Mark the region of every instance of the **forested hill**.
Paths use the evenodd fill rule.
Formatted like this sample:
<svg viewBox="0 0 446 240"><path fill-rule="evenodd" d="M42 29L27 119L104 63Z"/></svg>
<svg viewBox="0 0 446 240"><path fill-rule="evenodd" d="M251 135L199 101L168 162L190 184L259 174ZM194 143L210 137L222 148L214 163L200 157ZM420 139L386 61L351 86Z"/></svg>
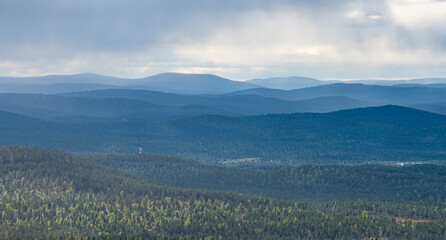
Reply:
<svg viewBox="0 0 446 240"><path fill-rule="evenodd" d="M150 128L147 132L154 139L162 139L169 143L176 142L177 147L170 145L172 150L183 146L179 155L192 157L204 152L217 158L233 159L254 158L282 161L291 163L338 162L351 163L358 162L432 160L445 159L444 152L446 148L446 117L444 116L398 106L383 106L341 111L324 114L311 114L307 113L283 115L272 115L232 118L217 116L207 116L184 119L167 123Z"/></svg>
<svg viewBox="0 0 446 240"><path fill-rule="evenodd" d="M445 222L444 204L402 203L398 204L362 201L315 204L280 201L228 193L192 191L152 185L113 169L60 151L16 146L0 147L0 230L2 239L84 239L88 238L107 239L139 238L148 239L206 238L213 239L223 238L288 239L364 239L381 237L395 239L442 239L446 230ZM414 223L406 224L396 221L397 217Z"/></svg>
<svg viewBox="0 0 446 240"><path fill-rule="evenodd" d="M1 131L0 140L1 145L16 144L23 144L57 148L76 153L137 153L140 145L146 153L183 156L216 164L236 163L235 165L250 163L257 166L294 165L321 163L358 163L384 161L419 161L446 160L446 116L426 112L398 106L384 106L347 110L324 114L315 114L305 113L268 115L247 117L200 116L155 124L142 121L120 123L83 125L50 123L5 112L0 112ZM257 161L244 161L253 159Z"/></svg>
<svg viewBox="0 0 446 240"><path fill-rule="evenodd" d="M354 201L358 199L363 199L379 201L413 201L446 202L446 166L424 165L418 165L403 167L375 165L340 166L321 166L307 165L299 167L270 171L256 171L237 168L204 165L188 159L173 157L167 157L152 155L105 155L94 157L96 161L106 165L118 168L132 174L145 177L152 182L179 187L209 190L217 190L234 191L282 199L305 201Z"/></svg>

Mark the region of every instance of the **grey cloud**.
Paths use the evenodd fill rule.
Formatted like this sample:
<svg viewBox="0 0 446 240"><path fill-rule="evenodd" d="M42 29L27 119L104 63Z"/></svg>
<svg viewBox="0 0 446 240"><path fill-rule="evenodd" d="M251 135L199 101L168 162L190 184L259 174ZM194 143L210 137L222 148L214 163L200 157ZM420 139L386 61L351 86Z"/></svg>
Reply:
<svg viewBox="0 0 446 240"><path fill-rule="evenodd" d="M188 59L176 59L174 54L168 51L169 47L189 43L198 45L210 38L219 30L236 28L245 17L252 13L259 12L278 16L277 12L284 10L293 11L316 28L320 28L315 36L323 39L323 43L330 41L363 50L368 47L367 42L372 38L383 37L398 48L409 49L416 47L429 47L438 52L446 49L446 31L440 30L441 24L415 32L403 26L396 26L392 21L388 7L388 1L382 0L371 1L361 0L308 0L304 1L288 0L189 0L182 1L166 0L52 0L33 1L21 0L1 0L0 5L0 75L5 73L9 67L2 67L1 63L5 61L4 66L15 65L15 71L20 71L21 64L33 67L31 72L39 72L39 65L43 72L71 71L94 71L99 68L103 74L119 75L119 68L142 69L140 75L152 71L169 70L169 63L175 68L185 65L193 67L197 66L192 56ZM363 12L362 19L348 19L344 14L356 9ZM62 67L74 59L78 60L84 58L84 63L70 63L74 66ZM220 67L210 63L206 66Z"/></svg>

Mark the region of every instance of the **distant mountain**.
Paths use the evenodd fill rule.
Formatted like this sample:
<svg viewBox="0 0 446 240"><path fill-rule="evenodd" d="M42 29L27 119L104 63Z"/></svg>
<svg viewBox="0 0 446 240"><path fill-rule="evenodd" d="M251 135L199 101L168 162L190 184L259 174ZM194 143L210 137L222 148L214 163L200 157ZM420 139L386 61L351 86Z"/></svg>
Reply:
<svg viewBox="0 0 446 240"><path fill-rule="evenodd" d="M196 94L203 93L214 93L214 94L231 92L246 89L259 87L257 85L245 82L234 81L214 75L208 74L191 74L169 73L163 73L145 78L132 80L132 84L141 89L155 90L167 92L178 93Z"/></svg>
<svg viewBox="0 0 446 240"><path fill-rule="evenodd" d="M389 86L405 84L417 84L421 85L434 84L446 84L446 78L415 78L417 79L399 80L358 80L348 81L348 83L360 83L370 85L376 85Z"/></svg>
<svg viewBox="0 0 446 240"><path fill-rule="evenodd" d="M119 78L94 74L55 75L37 77L0 77L0 93L57 93L118 88L155 90L168 92L194 94L201 93L215 94L231 92L246 89L260 87L256 85L246 82L234 81L214 75L206 74L191 74L169 73L164 73L144 78L134 79Z"/></svg>
<svg viewBox="0 0 446 240"><path fill-rule="evenodd" d="M77 91L89 91L96 90L118 88L114 85L89 83L68 83L46 84L31 84L17 83L19 84L13 83L0 83L0 93L31 93L48 94L52 94Z"/></svg>
<svg viewBox="0 0 446 240"><path fill-rule="evenodd" d="M81 84L103 84L112 85L119 84L125 81L127 79L88 73L82 73L84 74L60 75L52 75L33 77L0 77L0 83L5 84L3 83L14 84L29 84L33 85L44 84L42 85L49 84L74 84L72 83Z"/></svg>
<svg viewBox="0 0 446 240"><path fill-rule="evenodd" d="M0 110L12 112L35 118L58 122L75 123L101 122L116 121L143 120L153 122L163 121L180 117L201 115L208 114L215 114L234 115L232 114L202 106L193 106L189 105L179 106L163 106L135 99L113 98L84 98L59 96L36 94L0 94Z"/></svg>
<svg viewBox="0 0 446 240"><path fill-rule="evenodd" d="M252 94L260 96L275 98L290 101L309 99L320 97L333 96L341 96L379 104L414 104L429 103L442 102L446 101L446 89L419 87L411 87L407 88L387 86L382 86L358 84L335 83L337 84L324 85L310 88L299 89L286 91L274 89L251 89L230 93L230 95L237 95Z"/></svg>
<svg viewBox="0 0 446 240"><path fill-rule="evenodd" d="M421 110L432 112L434 113L446 115L446 102L440 102L438 103L434 103L418 104L408 105L408 107L409 107Z"/></svg>
<svg viewBox="0 0 446 240"><path fill-rule="evenodd" d="M291 76L293 77L279 77L260 79L254 79L247 81L247 82L255 84L263 87L270 88L288 90L317 86L331 83L334 81L322 81L312 78L296 76Z"/></svg>
<svg viewBox="0 0 446 240"><path fill-rule="evenodd" d="M392 86L399 87L422 87L439 88L446 88L446 83L442 83L428 84L421 84L412 83L408 84L397 84Z"/></svg>
<svg viewBox="0 0 446 240"><path fill-rule="evenodd" d="M344 97L322 97L314 99L299 101L288 101L248 94L240 95L185 95L143 90L112 89L103 90L63 94L67 96L98 98L113 98L136 99L160 105L182 106L189 105L198 105L221 110L222 113L235 113L239 115L255 115L275 113L313 112L326 112L361 107L376 106L376 104Z"/></svg>

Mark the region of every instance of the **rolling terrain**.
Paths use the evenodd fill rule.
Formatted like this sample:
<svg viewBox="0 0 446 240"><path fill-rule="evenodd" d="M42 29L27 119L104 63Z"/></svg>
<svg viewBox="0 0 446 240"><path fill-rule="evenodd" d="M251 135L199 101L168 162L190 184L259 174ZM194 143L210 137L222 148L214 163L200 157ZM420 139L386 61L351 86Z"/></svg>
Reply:
<svg viewBox="0 0 446 240"><path fill-rule="evenodd" d="M383 106L340 111L331 113L308 113L286 114L240 117L228 117L213 115L207 115L180 119L157 123L137 120L122 122L103 122L80 125L63 123L53 123L4 112L1 117L3 133L0 137L1 145L18 144L35 145L53 147L72 152L85 154L94 153L137 153L140 146L148 153L190 157L207 163L216 164L247 165L253 167L295 166L304 164L325 163L336 164L367 163L387 161L421 161L446 160L445 150L446 120L445 116L398 106Z"/></svg>
<svg viewBox="0 0 446 240"><path fill-rule="evenodd" d="M251 94L260 96L280 99L290 101L304 100L318 97L337 96L341 96L379 104L417 104L426 103L443 102L446 98L446 90L438 88L414 87L403 88L399 87L357 84L337 83L333 84L287 91L283 90L259 88L261 89L249 89L231 93L233 95L238 95Z"/></svg>
<svg viewBox="0 0 446 240"><path fill-rule="evenodd" d="M419 201L446 202L446 166L424 165L424 164L405 167L394 167L378 165L337 166L331 165L320 166L308 165L295 168L289 168L270 171L257 171L228 167L204 165L189 159L151 155L102 155L91 158L98 162L124 171L134 175L144 177L157 184L164 184L177 187L207 190L216 190L233 191L267 197L297 201L354 201L358 199L373 201Z"/></svg>
<svg viewBox="0 0 446 240"><path fill-rule="evenodd" d="M128 238L170 239L192 238L213 239L224 238L289 239L441 239L446 236L446 191L445 186L446 140L445 89L426 85L402 86L380 86L340 83L290 90L260 88L253 84L237 82L211 75L195 75L167 73L140 79L122 79L90 74L17 79L8 91L34 91L48 94L14 93L0 93L0 177L0 230L2 239L33 238L43 239L74 238L120 239L124 236ZM284 84L296 84L296 79L282 79ZM317 84L315 79L299 79L307 84ZM27 81L41 81L32 85Z"/></svg>
<svg viewBox="0 0 446 240"><path fill-rule="evenodd" d="M222 115L231 112L240 115L257 115L279 113L312 112L328 112L361 107L376 106L376 104L344 97L320 97L312 99L297 101L287 101L274 98L264 97L250 94L240 95L187 95L167 93L155 91L118 89L111 89L107 90L89 91L64 94L62 96L70 96L86 98L113 98L132 99L144 101L151 103L160 105L177 106L194 105L207 107L220 110Z"/></svg>
<svg viewBox="0 0 446 240"><path fill-rule="evenodd" d="M0 93L40 93L51 94L78 91L94 90L116 88L139 89L154 90L179 93L195 94L200 93L212 93L216 94L236 91L245 89L254 88L259 86L251 83L236 81L209 74L194 74L164 73L143 78L131 79L120 78L86 73L88 74L60 75L52 75L37 77L0 77Z"/></svg>
<svg viewBox="0 0 446 240"><path fill-rule="evenodd" d="M123 237L134 238L166 239L173 238L237 238L241 237L263 239L327 238L334 239L382 237L396 239L412 238L421 239L430 239L442 237L445 230L445 213L433 210L445 207L441 204L433 205L421 204L357 201L350 203L304 203L274 200L231 193L194 191L151 184L144 180L94 162L87 159L74 156L60 151L19 146L0 147L0 210L2 214L0 221L0 229L3 239L30 238L94 238L118 239ZM403 223L395 221L395 218L404 219L422 219L408 227ZM350 228L351 223L358 227Z"/></svg>

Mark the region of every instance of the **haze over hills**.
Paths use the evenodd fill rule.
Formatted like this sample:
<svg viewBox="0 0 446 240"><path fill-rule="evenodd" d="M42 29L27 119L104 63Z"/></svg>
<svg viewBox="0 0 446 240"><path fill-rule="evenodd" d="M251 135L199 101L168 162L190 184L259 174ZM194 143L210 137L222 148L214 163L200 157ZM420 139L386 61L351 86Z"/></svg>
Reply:
<svg viewBox="0 0 446 240"><path fill-rule="evenodd" d="M415 79L401 80L357 80L347 81L347 83L360 83L370 85L376 85L389 86L405 84L412 84L425 85L446 84L446 78L413 78Z"/></svg>
<svg viewBox="0 0 446 240"><path fill-rule="evenodd" d="M324 85L315 87L292 90L287 91L283 90L262 88L258 89L249 89L231 93L229 95L246 94L250 94L267 97L276 98L289 101L294 101L326 96L342 96L369 102L380 104L414 104L427 103L444 102L446 98L446 89L415 87L404 88L400 87L384 86L357 84L336 83L334 84Z"/></svg>
<svg viewBox="0 0 446 240"><path fill-rule="evenodd" d="M236 113L227 112L210 108L205 106L194 106L190 105L174 106L159 105L148 102L135 99L115 98L87 98L60 96L36 94L0 94L0 110L9 111L31 117L52 121L72 123L84 123L95 122L126 121L139 119L152 122L167 120L181 117L194 116L208 114L234 115Z"/></svg>
<svg viewBox="0 0 446 240"><path fill-rule="evenodd" d="M215 93L213 94L232 92L234 91L258 87L257 85L245 82L234 81L214 75L208 74L191 74L169 73L160 74L140 79L135 79L133 84L150 90L154 90L177 93L199 94L200 93Z"/></svg>
<svg viewBox="0 0 446 240"><path fill-rule="evenodd" d="M287 101L274 98L264 97L250 94L240 95L185 95L143 90L114 89L104 90L92 91L63 94L65 96L69 96L93 98L112 98L135 99L145 101L153 104L174 106L197 105L222 110L222 116L224 112L229 113L234 113L240 115L255 115L275 113L314 112L327 112L345 109L372 106L377 106L375 104L359 100L352 99L345 97L320 97L313 99L298 101Z"/></svg>
<svg viewBox="0 0 446 240"><path fill-rule="evenodd" d="M57 75L53 75L38 77L0 77L0 92L5 93L56 93L81 91L116 88L141 89L154 90L169 92L193 94L202 93L223 93L258 87L258 86L247 82L235 81L209 74L191 74L169 73L164 73L156 75L137 79L128 79L92 74Z"/></svg>
<svg viewBox="0 0 446 240"><path fill-rule="evenodd" d="M337 83L360 83L368 85L393 86L393 85L408 86L421 86L436 88L443 88L446 80L442 78L424 78L408 80L365 80L343 81L323 81L312 78L296 76L290 77L277 77L261 79L254 79L246 81L236 81L210 74L197 74L163 73L149 77L130 79L86 73L84 74L62 75L52 75L36 77L0 77L0 93L40 93L49 94L73 92L97 90L118 88L152 90L174 93L191 94L219 94L255 88L263 87L276 89L289 90L305 88Z"/></svg>
<svg viewBox="0 0 446 240"><path fill-rule="evenodd" d="M301 88L312 87L322 85L333 83L335 81L322 81L312 78L297 76L293 76L291 77L277 77L261 79L256 79L248 80L247 82L255 84L263 87L270 88L286 90L298 89Z"/></svg>

